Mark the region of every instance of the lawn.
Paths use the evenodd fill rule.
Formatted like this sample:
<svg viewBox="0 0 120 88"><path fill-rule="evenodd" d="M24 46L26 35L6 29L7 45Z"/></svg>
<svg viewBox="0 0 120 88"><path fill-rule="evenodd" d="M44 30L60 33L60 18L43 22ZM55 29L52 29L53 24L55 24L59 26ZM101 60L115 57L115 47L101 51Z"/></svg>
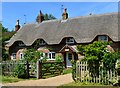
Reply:
<svg viewBox="0 0 120 88"><path fill-rule="evenodd" d="M9 83L21 81L28 80L36 80L38 78L34 78L24 79L11 76L0 76L0 84L1 82L4 83Z"/></svg>
<svg viewBox="0 0 120 88"><path fill-rule="evenodd" d="M21 81L26 79L21 79L16 77L8 76L0 76L0 82L5 83L9 83Z"/></svg>
<svg viewBox="0 0 120 88"><path fill-rule="evenodd" d="M9 83L21 81L26 80L36 80L38 78L35 78L23 79L11 76L0 76L0 84L1 82L4 83ZM66 68L68 69L64 69L63 74L68 74L72 72L72 69L70 68ZM47 77L46 75L46 78L49 78L50 76Z"/></svg>
<svg viewBox="0 0 120 88"><path fill-rule="evenodd" d="M79 82L73 82L66 84L62 85L56 88L112 88L114 86L110 85L104 85L97 83L91 83L81 82L77 81Z"/></svg>
<svg viewBox="0 0 120 88"><path fill-rule="evenodd" d="M66 68L63 70L63 74L67 74L72 73L72 68Z"/></svg>

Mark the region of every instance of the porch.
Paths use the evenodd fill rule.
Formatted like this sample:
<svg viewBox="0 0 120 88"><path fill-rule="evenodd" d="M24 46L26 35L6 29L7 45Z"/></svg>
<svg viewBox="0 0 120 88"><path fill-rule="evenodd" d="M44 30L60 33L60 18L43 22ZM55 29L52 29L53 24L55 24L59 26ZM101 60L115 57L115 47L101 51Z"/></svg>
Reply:
<svg viewBox="0 0 120 88"><path fill-rule="evenodd" d="M62 53L64 61L65 67L65 68L69 68L72 67L71 60L78 60L78 56L77 52L78 52L75 45L74 46L66 45L58 52Z"/></svg>

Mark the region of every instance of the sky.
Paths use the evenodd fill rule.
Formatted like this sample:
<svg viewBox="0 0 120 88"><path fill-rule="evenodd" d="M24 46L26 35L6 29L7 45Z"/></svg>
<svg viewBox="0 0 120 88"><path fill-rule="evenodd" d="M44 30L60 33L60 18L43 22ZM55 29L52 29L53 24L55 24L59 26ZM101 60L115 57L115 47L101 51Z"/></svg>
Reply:
<svg viewBox="0 0 120 88"><path fill-rule="evenodd" d="M2 21L3 26L7 28L11 31L12 30L14 30L17 18L18 19L20 20L20 25L23 26L26 18L26 23L36 22L35 21L36 17L39 13L40 9L41 10L43 14L48 13L48 14L52 14L54 16L58 19L61 19L61 15L63 11L61 8L61 5L63 5L63 8L67 8L67 11L70 19L71 18L81 16L85 16L89 14L89 13L96 14L100 14L114 12L118 12L118 3L116 2L2 2L2 8L0 6L0 9L2 9L2 13L2 17L0 21ZM1 2L0 4L1 6ZM24 16L25 15L27 16Z"/></svg>

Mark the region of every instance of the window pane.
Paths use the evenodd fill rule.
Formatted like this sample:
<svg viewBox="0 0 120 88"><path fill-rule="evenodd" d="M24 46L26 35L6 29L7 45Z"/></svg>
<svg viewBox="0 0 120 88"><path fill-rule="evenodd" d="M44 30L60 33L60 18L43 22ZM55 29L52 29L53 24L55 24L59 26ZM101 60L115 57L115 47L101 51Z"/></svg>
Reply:
<svg viewBox="0 0 120 88"><path fill-rule="evenodd" d="M41 39L40 38L40 43L39 41L40 45L44 45L45 43L45 41Z"/></svg>
<svg viewBox="0 0 120 88"><path fill-rule="evenodd" d="M74 43L74 39L72 38L67 38L66 41L66 43Z"/></svg>
<svg viewBox="0 0 120 88"><path fill-rule="evenodd" d="M98 36L98 41L108 41L108 36Z"/></svg>
<svg viewBox="0 0 120 88"><path fill-rule="evenodd" d="M51 59L51 53L49 53L49 59Z"/></svg>
<svg viewBox="0 0 120 88"><path fill-rule="evenodd" d="M72 60L70 59L72 59L72 54L70 52L68 55L68 59Z"/></svg>
<svg viewBox="0 0 120 88"><path fill-rule="evenodd" d="M55 59L55 53L52 53L52 59Z"/></svg>
<svg viewBox="0 0 120 88"><path fill-rule="evenodd" d="M12 53L12 59L16 59L16 53Z"/></svg>

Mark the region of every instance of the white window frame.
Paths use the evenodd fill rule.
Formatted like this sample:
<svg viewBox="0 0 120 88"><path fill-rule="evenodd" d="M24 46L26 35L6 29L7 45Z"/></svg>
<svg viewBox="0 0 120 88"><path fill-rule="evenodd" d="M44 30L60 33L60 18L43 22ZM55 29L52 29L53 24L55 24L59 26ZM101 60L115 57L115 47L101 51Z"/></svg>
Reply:
<svg viewBox="0 0 120 88"><path fill-rule="evenodd" d="M20 60L23 60L24 56L23 52L20 52L19 56ZM21 59L21 55L22 53L22 57Z"/></svg>
<svg viewBox="0 0 120 88"><path fill-rule="evenodd" d="M47 43L42 39L40 39L39 45L45 45Z"/></svg>
<svg viewBox="0 0 120 88"><path fill-rule="evenodd" d="M11 58L12 60L16 60L16 53L12 53Z"/></svg>
<svg viewBox="0 0 120 88"><path fill-rule="evenodd" d="M108 42L108 37L107 35L99 35L98 37L98 41L101 41ZM103 40L104 36L105 38L106 36L107 40Z"/></svg>
<svg viewBox="0 0 120 88"><path fill-rule="evenodd" d="M55 60L55 56L53 59L53 54L55 54L55 52L50 52L48 53L48 57L49 59L47 60ZM49 56L50 54L50 58Z"/></svg>
<svg viewBox="0 0 120 88"><path fill-rule="evenodd" d="M74 39L75 38L66 38L66 42L67 44L71 44L75 42Z"/></svg>

